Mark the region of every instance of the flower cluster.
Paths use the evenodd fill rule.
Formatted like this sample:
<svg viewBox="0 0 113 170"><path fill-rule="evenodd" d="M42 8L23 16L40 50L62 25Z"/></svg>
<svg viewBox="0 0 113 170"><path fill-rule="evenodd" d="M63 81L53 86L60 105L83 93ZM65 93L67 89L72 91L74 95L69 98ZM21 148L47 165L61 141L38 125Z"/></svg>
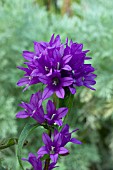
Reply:
<svg viewBox="0 0 113 170"><path fill-rule="evenodd" d="M23 63L27 66L25 67L18 66L18 68L25 72L24 77L19 80L17 84L19 86L26 85L25 90L30 86L34 84L41 83L45 85L43 92L39 91L34 94L32 94L29 103L22 102L22 103L18 105L24 109L16 114L16 118L25 118L29 117L33 118L36 122L47 129L48 129L48 134L43 132L42 139L44 144L37 152L37 156L31 153L29 155L28 159L23 158L24 161L27 161L33 166L34 170L51 170L57 167L56 164L58 160L59 156L68 155L69 151L65 147L67 143L71 142L75 144L81 144L81 142L75 138L72 138L71 134L79 129L75 129L73 132L69 132L69 124L63 124L63 120L68 113L68 107L60 107L60 105L58 109L54 101L55 100L48 100L46 106L46 114L42 105L44 100L54 95L58 98L63 98L65 101L65 95L67 88L69 93L74 94L76 93L76 86L85 86L92 90L96 90L92 87L96 82L95 80L96 76L93 72L95 71L91 64L86 64L85 61L91 59L91 58L86 55L89 50L83 51L83 45L76 43L71 40L69 43L67 38L65 44L61 43L60 37L58 34L55 38L53 34L49 42L34 42L34 52L24 51L23 56L27 61ZM44 160L45 155L48 157Z"/></svg>
<svg viewBox="0 0 113 170"><path fill-rule="evenodd" d="M60 98L64 98L65 94L65 89L68 88L72 94L76 94L76 87L79 86L85 86L93 90L95 89L91 86L97 82L93 79L97 76L96 75L92 73L96 70L90 65L92 64L85 64L85 60L88 60L92 58L86 56L86 55L89 50L83 51L83 44L74 43L72 40L68 43L68 38L65 43L64 45L63 43L62 45L59 34L55 39L53 34L50 41L51 42L34 42L34 52L24 51L23 53L23 57L28 61L23 63L27 66L27 68L21 67L17 67L25 72L24 78L22 78L17 82L18 86L21 86L26 85L25 89L24 90L28 88L31 85L39 83L42 83L46 85L42 95L42 99L44 100L48 98L54 93L56 93L57 97Z"/></svg>

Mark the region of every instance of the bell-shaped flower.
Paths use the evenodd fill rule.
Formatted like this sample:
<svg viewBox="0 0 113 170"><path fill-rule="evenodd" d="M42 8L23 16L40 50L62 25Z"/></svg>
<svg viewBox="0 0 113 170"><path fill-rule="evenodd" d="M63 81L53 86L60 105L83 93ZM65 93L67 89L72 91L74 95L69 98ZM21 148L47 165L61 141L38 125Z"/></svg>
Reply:
<svg viewBox="0 0 113 170"><path fill-rule="evenodd" d="M59 108L57 111L56 108L54 104L50 99L47 103L46 110L47 110L47 114L45 114L45 119L49 125L56 124L59 126L62 126L63 122L62 123L62 118L65 117L68 111L68 108L65 107Z"/></svg>
<svg viewBox="0 0 113 170"><path fill-rule="evenodd" d="M47 135L49 134L44 133L43 134L42 138L45 145L46 146L43 146L38 150L37 155L38 153L38 158L40 158L44 156L46 154L48 154L53 162L56 163L58 159L58 155L61 155L59 154L63 155L67 154L69 152L66 148L61 146L61 141L62 143L61 138L61 134L56 134L58 135L54 136L53 140Z"/></svg>
<svg viewBox="0 0 113 170"><path fill-rule="evenodd" d="M37 121L37 122L41 124L45 121L44 116L44 111L42 106L39 107L39 102L41 99L42 95L40 91L36 93L31 95L30 102L28 103L23 102L20 104L18 105L20 106L25 109L23 110L18 112L16 115L17 118L24 118L31 117Z"/></svg>

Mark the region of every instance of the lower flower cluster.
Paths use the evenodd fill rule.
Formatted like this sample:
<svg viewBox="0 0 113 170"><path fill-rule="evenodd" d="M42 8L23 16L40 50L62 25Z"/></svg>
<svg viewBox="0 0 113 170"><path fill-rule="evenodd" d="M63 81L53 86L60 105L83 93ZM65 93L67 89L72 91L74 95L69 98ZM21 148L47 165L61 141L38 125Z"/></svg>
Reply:
<svg viewBox="0 0 113 170"><path fill-rule="evenodd" d="M48 130L49 134L45 133L43 133L42 138L44 144L45 145L38 149L37 156L33 155L35 154L30 153L28 159L23 158L24 161L27 161L33 166L34 170L43 170L43 166L47 164L46 161L49 160L48 169L49 170L50 170L57 167L56 164L58 160L58 157L61 156L68 155L69 153L68 149L65 148L66 144L70 142L76 144L81 144L81 142L75 138L73 138L71 137L73 132L75 132L79 129L76 129L71 132L69 132L69 124L63 125L63 120L62 120L66 115L68 113L68 109L67 107L63 107L56 109L55 104L50 100L48 100L46 107L46 113L44 113L44 110L42 104L39 103L42 101L42 94L40 91L36 93L31 95L30 102L28 103L22 102L22 103L18 105L25 109L17 113L16 117L19 118L25 118L30 117L36 120L36 122L45 127L45 125ZM48 158L44 161L42 161L44 157L45 156ZM59 132L58 128L62 126L62 128ZM45 170L46 167L44 167L44 170Z"/></svg>

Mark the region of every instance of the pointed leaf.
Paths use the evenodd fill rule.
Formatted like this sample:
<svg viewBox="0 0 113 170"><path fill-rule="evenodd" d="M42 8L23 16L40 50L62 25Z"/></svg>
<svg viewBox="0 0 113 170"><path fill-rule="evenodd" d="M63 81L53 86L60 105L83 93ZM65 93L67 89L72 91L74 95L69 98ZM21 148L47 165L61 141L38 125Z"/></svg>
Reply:
<svg viewBox="0 0 113 170"><path fill-rule="evenodd" d="M24 170L21 159L21 155L22 149L24 142L28 136L29 134L30 136L30 134L33 130L39 126L41 125L37 124L33 124L27 123L21 133L19 137L18 144L17 154L18 160L22 170Z"/></svg>

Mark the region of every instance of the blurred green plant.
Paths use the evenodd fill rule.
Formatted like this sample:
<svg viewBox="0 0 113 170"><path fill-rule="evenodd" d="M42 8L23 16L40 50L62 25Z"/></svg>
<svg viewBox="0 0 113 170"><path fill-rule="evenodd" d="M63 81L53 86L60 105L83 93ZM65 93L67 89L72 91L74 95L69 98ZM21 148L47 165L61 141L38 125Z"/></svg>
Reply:
<svg viewBox="0 0 113 170"><path fill-rule="evenodd" d="M19 108L17 105L21 100L29 100L29 91L33 93L36 91L32 87L22 94L22 88L16 87L16 83L22 76L21 72L15 67L23 64L23 59L21 56L22 51L27 49L32 50L32 43L34 40L38 41L43 40L48 41L52 33L60 34L64 42L67 36L75 41L83 43L85 49L90 49L90 54L93 58L93 65L97 68L96 73L98 75L96 89L97 89L95 93L85 89L77 90L77 94L75 96L74 106L69 120L71 127L75 126L80 128L79 136L83 143L82 147L71 148L71 145L67 146L71 149L70 159L62 158L61 157L60 166L62 165L62 170L68 170L72 161L71 170L113 170L113 93L113 50L112 46L113 42L113 29L112 25L113 21L113 12L112 8L113 4L112 0L105 1L101 0L88 0L77 3L73 1L72 9L73 11L73 17L69 18L66 14L62 17L46 11L45 8L39 6L38 4L31 0L7 0L3 1L0 1L0 24L1 22L0 31L0 62L1 60L0 70L0 139L7 137L17 137L25 123L23 120L16 121L15 115ZM10 170L20 170L15 154L16 146L2 151L0 155L0 163L1 167ZM28 144L23 151L23 157L27 157L27 150L34 140L34 146L38 149L41 141L41 137L36 140L39 135L36 130L37 137L33 138L32 134ZM36 85L35 88L38 89L42 87ZM31 149L35 153L34 147Z"/></svg>

